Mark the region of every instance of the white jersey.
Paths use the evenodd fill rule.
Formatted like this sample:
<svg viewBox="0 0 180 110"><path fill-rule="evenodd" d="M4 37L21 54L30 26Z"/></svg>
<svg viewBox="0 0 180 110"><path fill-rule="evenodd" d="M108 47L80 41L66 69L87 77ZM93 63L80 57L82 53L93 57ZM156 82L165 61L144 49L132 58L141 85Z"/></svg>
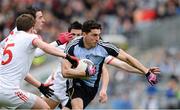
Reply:
<svg viewBox="0 0 180 110"><path fill-rule="evenodd" d="M15 89L20 88L20 84L24 79L27 73L29 72L32 61L34 57L34 54L35 48L32 43L34 39L38 38L38 36L34 34L30 34L22 31L17 31L6 40L4 49L3 50L3 54L1 63L0 68L0 88Z"/></svg>
<svg viewBox="0 0 180 110"><path fill-rule="evenodd" d="M64 78L62 75L61 67L61 63L59 63L57 68L56 69L55 73L51 74L48 79L47 79L45 83L53 83L53 85L49 88L52 88L54 91L54 95L53 95L49 98L55 101L60 103L61 101L62 106L65 106L67 103L69 99L69 96L68 98L66 91L67 93L67 83L66 85L67 81L67 78ZM58 46L59 50L63 50L64 52L66 45L65 43L64 45Z"/></svg>
<svg viewBox="0 0 180 110"><path fill-rule="evenodd" d="M59 82L59 83L64 83L64 80L67 79L63 77L61 71L61 62L60 62L57 67L55 73L53 73L53 74L49 76L48 80L45 82L49 82L55 79L60 81ZM62 45L61 45L57 47L58 49L64 51L66 46L66 44ZM62 61L62 58L59 59ZM62 81L63 82L61 82L61 81Z"/></svg>

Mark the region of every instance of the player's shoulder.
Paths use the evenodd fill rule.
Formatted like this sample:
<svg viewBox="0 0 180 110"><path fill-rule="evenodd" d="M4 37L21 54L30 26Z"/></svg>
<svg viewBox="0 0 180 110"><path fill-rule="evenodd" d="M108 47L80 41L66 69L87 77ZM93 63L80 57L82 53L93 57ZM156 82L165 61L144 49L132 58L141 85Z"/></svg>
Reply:
<svg viewBox="0 0 180 110"><path fill-rule="evenodd" d="M79 40L82 39L82 36L79 36L70 41L70 43L73 42L81 41Z"/></svg>
<svg viewBox="0 0 180 110"><path fill-rule="evenodd" d="M113 44L109 42L101 40L98 42L98 46L99 45L105 48L112 49L118 51L119 51L118 47L117 47Z"/></svg>
<svg viewBox="0 0 180 110"><path fill-rule="evenodd" d="M114 45L111 43L106 41L100 40L99 39L98 45L104 46L109 45Z"/></svg>
<svg viewBox="0 0 180 110"><path fill-rule="evenodd" d="M80 41L82 38L82 36L78 36L80 37L77 37L70 41L67 45L65 49L65 50L69 50L69 49L74 47L74 46L78 45Z"/></svg>
<svg viewBox="0 0 180 110"><path fill-rule="evenodd" d="M12 38L14 39L21 39L21 41L26 42L28 44L32 44L33 41L35 41L35 39L39 39L39 36L37 34L29 33L23 31L20 31L16 32L14 37ZM18 41L20 40L16 40Z"/></svg>
<svg viewBox="0 0 180 110"><path fill-rule="evenodd" d="M26 37L39 38L39 35L32 33L25 32L23 31L19 31L16 33L20 33L22 36Z"/></svg>
<svg viewBox="0 0 180 110"><path fill-rule="evenodd" d="M68 46L77 45L82 38L82 36L78 36L80 37L77 37L70 41L67 45Z"/></svg>

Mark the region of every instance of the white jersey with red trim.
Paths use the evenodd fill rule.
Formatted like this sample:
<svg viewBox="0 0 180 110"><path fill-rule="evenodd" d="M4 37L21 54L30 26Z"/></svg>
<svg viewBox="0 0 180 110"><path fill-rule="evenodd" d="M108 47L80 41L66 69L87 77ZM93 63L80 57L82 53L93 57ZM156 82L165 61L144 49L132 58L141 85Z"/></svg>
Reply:
<svg viewBox="0 0 180 110"><path fill-rule="evenodd" d="M46 82L47 83L51 82L52 80L57 79L59 80L59 83L61 83L61 79L67 79L63 77L61 71L61 66L62 58L60 58L60 63L58 63L58 65L54 73L50 75ZM57 47L57 48L62 51L64 51L66 46L66 44L64 44ZM64 82L63 80L62 82Z"/></svg>
<svg viewBox="0 0 180 110"><path fill-rule="evenodd" d="M69 99L69 96L68 98L66 91L67 93L67 83L66 85L67 81L67 78L64 78L62 75L61 67L61 63L59 63L56 69L56 71L49 76L45 83L53 83L53 85L49 88L52 88L54 91L54 95L53 95L49 98L57 102L61 102L62 106L65 106L67 103ZM59 50L60 50L64 51L66 46L66 44L63 45L59 46L58 45Z"/></svg>
<svg viewBox="0 0 180 110"><path fill-rule="evenodd" d="M34 57L34 53L36 48L32 45L34 39L38 38L38 36L34 34L30 34L23 31L18 31L16 32L6 39L5 46L4 46L2 59L0 67L0 88L16 89L20 87L20 83L23 81L27 73L29 73L30 67L32 63L32 61Z"/></svg>

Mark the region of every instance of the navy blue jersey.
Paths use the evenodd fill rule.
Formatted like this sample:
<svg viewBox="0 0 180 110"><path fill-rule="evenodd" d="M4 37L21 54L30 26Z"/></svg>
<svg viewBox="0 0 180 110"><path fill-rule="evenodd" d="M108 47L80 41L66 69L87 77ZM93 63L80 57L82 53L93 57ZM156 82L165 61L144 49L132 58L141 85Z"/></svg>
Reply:
<svg viewBox="0 0 180 110"><path fill-rule="evenodd" d="M87 86L94 87L98 87L102 71L102 67L104 62L105 57L109 56L110 55L116 57L119 53L119 49L115 46L110 43L106 42L104 42L101 40L97 43L96 47L90 49L86 49L84 46L83 41L83 37L79 37L81 38L77 38L71 42L66 46L65 52L73 56L75 56L79 58L80 59L88 59L92 61L95 64L96 68L96 74L87 79L79 79L82 80Z"/></svg>

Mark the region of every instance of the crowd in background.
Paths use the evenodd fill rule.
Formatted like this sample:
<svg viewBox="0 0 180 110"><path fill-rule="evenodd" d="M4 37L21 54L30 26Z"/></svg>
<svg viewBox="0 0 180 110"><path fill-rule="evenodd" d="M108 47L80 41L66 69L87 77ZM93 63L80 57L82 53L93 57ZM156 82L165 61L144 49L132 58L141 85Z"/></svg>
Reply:
<svg viewBox="0 0 180 110"><path fill-rule="evenodd" d="M57 34L60 32L66 31L69 24L73 21L77 20L82 22L88 19L94 19L100 22L103 26L103 34L124 34L128 38L133 37L133 33L137 31L137 29L141 29L156 20L161 20L175 16L180 15L180 0L0 0L0 41L3 40L14 27L14 22L18 12L22 10L27 7L32 6L40 8L44 10L45 20L46 18L46 23L43 29L40 34L42 35L43 39L49 42L56 39ZM119 71L119 69L110 69L110 84L108 90L109 100L107 104L98 104L98 98L93 101L89 107L90 108L118 108L130 109L131 108L180 108L180 90L179 85L180 75L180 51L178 50L161 48L157 51L153 54L155 52L148 52L153 57L147 58L143 52L142 55L142 61L146 61L145 64L153 66L159 66L161 70L160 81L158 85L153 87L149 86L144 77L139 76L130 74L123 71Z"/></svg>
<svg viewBox="0 0 180 110"><path fill-rule="evenodd" d="M110 75L112 79L110 79L109 93L111 97L111 100L109 104L110 108L120 108L125 109L134 108L155 109L175 109L180 108L180 77L179 65L180 61L179 59L180 57L180 52L177 50L172 51L172 49L168 49L160 48L156 50L149 51L145 55L144 51L143 54L142 52L139 58L143 61L147 60L146 65L152 66L156 66L160 67L161 73L159 76L159 81L158 85L154 86L150 86L147 81L146 78L140 75L137 75L123 71L119 71L119 69L112 68ZM157 56L154 56L154 52L155 54Z"/></svg>
<svg viewBox="0 0 180 110"><path fill-rule="evenodd" d="M47 22L42 32L43 37L48 41L56 38L57 33L67 30L67 27L70 22L77 20L82 22L88 19L94 19L100 22L103 26L103 34L124 34L128 37L133 37L131 33L137 30L137 28L141 27L149 22L151 22L157 19L164 19L164 18L176 15L180 13L180 0L0 0L0 41L6 36L8 35L9 31L14 28L14 22L18 11L31 6L37 7L44 10L45 17Z"/></svg>

